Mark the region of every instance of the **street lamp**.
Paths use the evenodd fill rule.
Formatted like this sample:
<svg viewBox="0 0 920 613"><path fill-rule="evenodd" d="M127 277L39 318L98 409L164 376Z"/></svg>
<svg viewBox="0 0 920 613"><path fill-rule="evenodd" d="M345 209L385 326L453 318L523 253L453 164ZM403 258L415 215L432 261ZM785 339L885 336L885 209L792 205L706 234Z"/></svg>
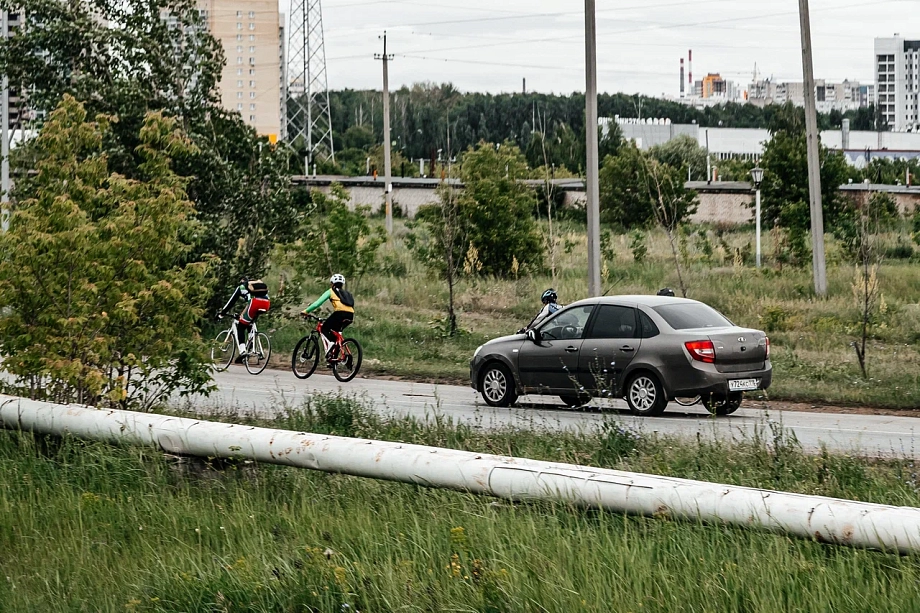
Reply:
<svg viewBox="0 0 920 613"><path fill-rule="evenodd" d="M762 260L761 255L761 195L760 186L763 180L764 170L758 166L756 166L750 171L756 192L756 204L755 208L756 226L756 266L760 269Z"/></svg>

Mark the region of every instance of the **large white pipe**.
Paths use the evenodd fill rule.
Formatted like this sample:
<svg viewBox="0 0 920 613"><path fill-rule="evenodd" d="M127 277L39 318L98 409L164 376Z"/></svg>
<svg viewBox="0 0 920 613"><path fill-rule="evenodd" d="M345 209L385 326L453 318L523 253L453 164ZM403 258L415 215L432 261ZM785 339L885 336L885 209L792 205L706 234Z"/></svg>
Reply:
<svg viewBox="0 0 920 613"><path fill-rule="evenodd" d="M229 424L151 414L58 405L0 395L0 425L7 428L109 442L152 445L171 453L208 457L239 458L311 469L457 490L515 500L556 499L585 506L643 515L666 515L670 517L761 528L837 544L874 548L905 553L920 552L920 508L898 507L563 464L414 445L338 437Z"/></svg>

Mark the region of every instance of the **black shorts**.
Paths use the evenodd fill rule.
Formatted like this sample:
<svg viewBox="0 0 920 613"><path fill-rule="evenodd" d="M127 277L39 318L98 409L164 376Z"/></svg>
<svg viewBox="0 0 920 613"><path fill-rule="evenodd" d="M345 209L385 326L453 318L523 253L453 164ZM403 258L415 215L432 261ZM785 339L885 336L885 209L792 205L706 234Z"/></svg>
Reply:
<svg viewBox="0 0 920 613"><path fill-rule="evenodd" d="M322 333L327 339L334 342L336 340L333 331L341 333L347 326L353 323L354 317L353 313L342 311L335 311L326 319L322 325Z"/></svg>

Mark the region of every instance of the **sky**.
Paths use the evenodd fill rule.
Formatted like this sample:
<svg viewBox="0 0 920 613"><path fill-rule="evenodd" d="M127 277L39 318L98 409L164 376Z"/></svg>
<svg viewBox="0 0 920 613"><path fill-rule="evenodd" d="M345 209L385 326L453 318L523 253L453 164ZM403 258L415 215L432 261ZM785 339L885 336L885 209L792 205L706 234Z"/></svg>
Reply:
<svg viewBox="0 0 920 613"><path fill-rule="evenodd" d="M329 88L381 89L381 67L372 56L382 51L381 33L388 32L388 52L396 56L390 67L390 89L423 81L450 82L463 91L520 92L525 78L528 91L565 94L585 90L584 4L577 0L326 0L322 1ZM598 88L601 92L637 93L655 96L679 94L679 61L692 48L695 81L712 72L747 86L757 68L759 76L791 81L802 81L798 0L597 0ZM899 35L920 39L920 0L810 0L815 78L873 82L873 38ZM289 13L290 0L279 0L282 12Z"/></svg>

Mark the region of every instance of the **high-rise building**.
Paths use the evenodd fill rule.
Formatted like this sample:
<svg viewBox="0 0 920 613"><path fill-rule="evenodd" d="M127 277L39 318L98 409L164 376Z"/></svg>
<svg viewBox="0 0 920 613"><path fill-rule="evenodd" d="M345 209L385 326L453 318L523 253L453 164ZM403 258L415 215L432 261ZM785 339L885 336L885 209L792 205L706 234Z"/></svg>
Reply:
<svg viewBox="0 0 920 613"><path fill-rule="evenodd" d="M896 34L893 38L875 38L876 97L877 104L881 117L893 131L916 131L920 130L920 74L920 40L907 40Z"/></svg>
<svg viewBox="0 0 920 613"><path fill-rule="evenodd" d="M284 28L283 15L279 13L278 0L199 0L198 5L211 33L223 46L226 62L220 84L221 100L226 109L240 113L244 121L256 129L258 133L277 139L282 135L282 111L284 100Z"/></svg>

